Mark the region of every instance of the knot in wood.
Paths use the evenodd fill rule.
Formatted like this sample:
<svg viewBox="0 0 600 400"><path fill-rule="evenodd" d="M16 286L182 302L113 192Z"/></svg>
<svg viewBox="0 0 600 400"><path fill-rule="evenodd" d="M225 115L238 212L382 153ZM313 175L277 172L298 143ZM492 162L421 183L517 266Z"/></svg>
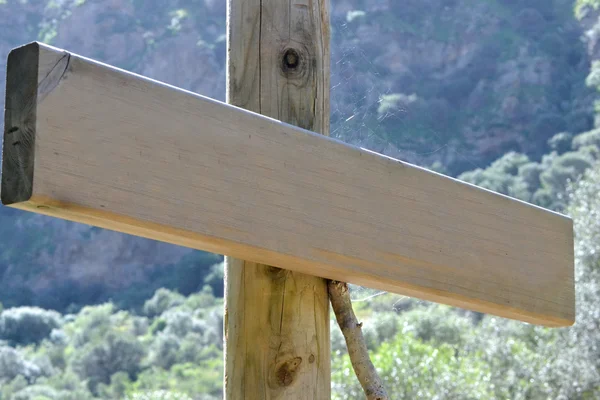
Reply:
<svg viewBox="0 0 600 400"><path fill-rule="evenodd" d="M302 362L302 357L296 357L292 359L285 362L277 368L276 375L276 380L278 385L282 387L286 387L291 385L295 380L297 373Z"/></svg>
<svg viewBox="0 0 600 400"><path fill-rule="evenodd" d="M308 53L305 49L301 48L297 48L287 47L282 50L281 55L281 70L284 75L289 78L298 78L305 75L306 71L308 67L306 60L308 59Z"/></svg>
<svg viewBox="0 0 600 400"><path fill-rule="evenodd" d="M284 69L296 69L299 65L300 61L300 57L296 50L294 49L287 49L284 54L283 59L283 65Z"/></svg>

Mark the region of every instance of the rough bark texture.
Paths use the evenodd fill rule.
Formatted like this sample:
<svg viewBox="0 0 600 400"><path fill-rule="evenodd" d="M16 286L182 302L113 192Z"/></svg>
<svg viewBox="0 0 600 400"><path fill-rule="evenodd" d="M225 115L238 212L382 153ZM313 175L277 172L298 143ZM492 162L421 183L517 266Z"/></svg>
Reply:
<svg viewBox="0 0 600 400"><path fill-rule="evenodd" d="M377 372L370 359L368 351L364 337L362 333L362 323L359 323L354 313L347 284L342 282L333 281L329 281L328 288L332 306L338 323L344 336L347 345L350 358L352 364L356 375L366 395L368 400L389 400L389 397Z"/></svg>

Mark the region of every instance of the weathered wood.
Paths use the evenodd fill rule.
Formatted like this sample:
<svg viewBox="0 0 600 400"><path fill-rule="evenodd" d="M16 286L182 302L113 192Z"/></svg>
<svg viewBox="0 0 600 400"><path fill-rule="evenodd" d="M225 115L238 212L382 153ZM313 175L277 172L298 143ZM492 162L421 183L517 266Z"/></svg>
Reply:
<svg viewBox="0 0 600 400"><path fill-rule="evenodd" d="M225 393L228 400L254 399L329 400L331 391L329 302L326 281L319 277L234 258L226 256L225 335ZM228 103L319 133L329 134L329 20L325 1L271 0L228 0ZM287 159L291 166L295 163L295 159ZM285 200L281 199L278 204L285 207ZM249 218L255 212L249 209ZM280 235L276 230L270 235Z"/></svg>
<svg viewBox="0 0 600 400"><path fill-rule="evenodd" d="M2 175L7 178L2 180L1 194L3 203L13 203L27 200L32 194L33 158L35 131L38 78L38 47L26 47L20 57L10 57L7 64L7 82L5 106L5 118L4 122L5 130L3 142L3 156Z"/></svg>
<svg viewBox="0 0 600 400"><path fill-rule="evenodd" d="M41 47L38 76L57 76L38 88L37 101L33 99L35 158L30 200L12 203L20 194L9 192L13 186L3 183L2 201L15 207L292 270L545 325L562 326L574 323L573 243L572 220L566 217L279 121L70 54L64 70L48 75L46 66L66 55L59 50L36 44ZM1 178L6 182L28 175L9 169ZM6 138L12 134L10 123L5 129L4 159L9 159ZM7 84L9 97L25 79ZM24 57L27 47L12 52L10 57ZM20 154L25 159L33 159L33 154Z"/></svg>
<svg viewBox="0 0 600 400"><path fill-rule="evenodd" d="M51 50L45 47L30 45L21 48L11 53L8 58L5 109L5 128L3 140L3 151L2 180L0 192L3 204L8 204L26 201L32 196L36 130L37 120L37 105L54 87L60 80L68 65L69 59L69 53Z"/></svg>

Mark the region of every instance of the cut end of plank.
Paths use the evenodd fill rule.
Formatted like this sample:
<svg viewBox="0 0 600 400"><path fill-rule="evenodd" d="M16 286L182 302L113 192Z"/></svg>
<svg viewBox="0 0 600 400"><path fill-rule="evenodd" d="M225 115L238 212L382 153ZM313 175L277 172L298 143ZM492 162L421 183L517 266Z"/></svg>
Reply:
<svg viewBox="0 0 600 400"><path fill-rule="evenodd" d="M37 95L40 45L34 42L12 50L9 54L7 66L4 132L2 151L3 157L0 196L3 205L9 205L26 201L31 198L33 186L34 154L34 146L36 130Z"/></svg>

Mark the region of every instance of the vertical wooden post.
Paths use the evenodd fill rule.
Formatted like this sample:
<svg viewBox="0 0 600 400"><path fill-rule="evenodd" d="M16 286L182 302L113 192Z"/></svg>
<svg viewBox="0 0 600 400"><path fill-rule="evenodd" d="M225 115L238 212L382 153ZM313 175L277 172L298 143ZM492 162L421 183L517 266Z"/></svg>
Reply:
<svg viewBox="0 0 600 400"><path fill-rule="evenodd" d="M327 285L323 279L273 267L227 257L225 285L225 396L227 400L254 399L330 399L330 324ZM330 48L328 0L228 0L227 102L325 135L329 132Z"/></svg>

